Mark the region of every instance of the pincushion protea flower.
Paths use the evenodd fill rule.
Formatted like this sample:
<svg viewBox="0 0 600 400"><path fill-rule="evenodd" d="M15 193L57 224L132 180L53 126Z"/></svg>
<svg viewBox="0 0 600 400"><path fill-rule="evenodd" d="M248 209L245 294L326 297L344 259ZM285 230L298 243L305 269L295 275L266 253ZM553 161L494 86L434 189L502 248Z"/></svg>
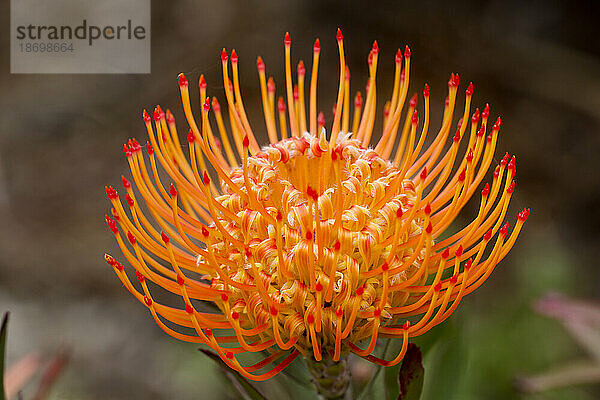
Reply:
<svg viewBox="0 0 600 400"><path fill-rule="evenodd" d="M317 114L317 78L320 50L319 40L315 41L307 111L305 97L305 66L299 61L295 86L292 78L290 36L285 34L285 100L280 97L275 112L275 86L259 56L257 63L266 127L270 143L261 149L246 114L238 75L238 56L222 52L223 82L231 131L227 131L218 98L207 98L204 76L199 81L201 113L198 121L192 111L188 80L180 73L179 86L188 129L188 157L184 154L172 113L156 107L153 122L144 110L143 117L149 138L146 157L135 138L124 147L137 192L124 176L128 213L114 188L105 189L114 208L106 220L130 265L134 266L139 284L133 284L121 264L109 255L104 256L126 288L148 308L159 327L174 338L206 345L218 353L225 363L251 380L266 380L281 371L300 355L311 361L313 369L341 362L351 352L380 365L391 366L401 362L410 338L421 335L450 316L465 296L480 286L512 247L530 210L522 210L510 235L508 223L503 223L514 188L515 160L506 154L481 192L478 214L468 225L449 236L448 228L479 187L493 160L501 118L489 129L489 108L470 114L473 85L468 86L462 115L454 131L452 125L458 90L458 74L450 77L442 124L430 147L424 148L429 122L429 86L423 90L423 122L420 130L416 95L407 102L411 53L408 47L396 55L395 82L384 108L383 130L374 147L370 147L376 114L376 73L379 51L376 41L368 57L369 75L364 103L359 91L353 101L350 96L350 74L345 62L342 35L337 31L340 66L339 86L332 126L326 128L323 116ZM373 355L378 337L402 339L402 350L390 361ZM181 297L181 307L173 307L156 302L149 289L157 285ZM265 353L263 361L245 366L243 353ZM209 313L198 310L198 300L213 303L221 312ZM320 391L344 391L347 379L338 385L321 383ZM165 187L164 172L173 183ZM460 145L466 139L464 155Z"/></svg>

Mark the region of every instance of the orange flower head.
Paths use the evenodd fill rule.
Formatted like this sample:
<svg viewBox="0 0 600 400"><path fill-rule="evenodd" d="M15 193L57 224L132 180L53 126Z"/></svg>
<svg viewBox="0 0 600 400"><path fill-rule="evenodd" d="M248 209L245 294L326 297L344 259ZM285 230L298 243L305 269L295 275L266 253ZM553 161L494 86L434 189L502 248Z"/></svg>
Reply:
<svg viewBox="0 0 600 400"><path fill-rule="evenodd" d="M317 106L317 77L321 47L316 39L309 76L302 60L292 75L290 36L284 36L286 86L276 103L276 89L260 56L257 65L268 144L261 149L248 119L241 94L236 51L221 53L226 109L214 97L208 98L205 78L199 77L200 117L193 114L187 78L180 73L179 84L188 131L185 147L180 140L172 112L156 107L153 120L144 110L143 117L149 138L144 156L142 146L133 138L124 147L135 187L124 177L126 206L112 186L105 189L113 207L106 220L128 262L135 268L138 283L131 282L122 265L109 255L104 256L126 288L147 307L160 328L175 338L205 345L216 351L225 363L251 380L266 380L282 370L300 354L318 361L325 356L337 361L351 352L386 367L402 361L410 338L420 335L450 317L464 296L479 287L511 249L530 211L522 210L511 233L504 221L514 188L515 160L506 155L495 169L492 182L482 188L477 215L463 228L448 234L447 229L478 189L492 162L500 128L500 118L490 127L488 106L470 116L473 85L467 86L461 118L453 125L459 82L458 74L451 74L441 127L429 146L424 146L428 132L430 89L426 84L422 96L422 110L417 114L418 95L408 98L411 52L398 50L391 99L384 104L381 136L372 137L376 113L376 74L379 52L377 41L368 55L369 75L365 93L350 97L350 73L345 61L342 34L337 32L340 65L339 86L330 126ZM399 354L389 361L372 355L378 337L398 337L404 342ZM158 286L181 297L179 308L156 302L150 290ZM265 351L270 355L254 365L245 365L243 353ZM209 312L202 302L216 306Z"/></svg>

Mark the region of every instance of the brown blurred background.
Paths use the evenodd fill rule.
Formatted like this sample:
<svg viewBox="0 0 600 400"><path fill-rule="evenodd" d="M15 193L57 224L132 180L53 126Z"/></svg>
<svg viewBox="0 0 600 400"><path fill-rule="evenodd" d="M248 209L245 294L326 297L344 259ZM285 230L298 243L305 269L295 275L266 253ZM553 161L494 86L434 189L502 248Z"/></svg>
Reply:
<svg viewBox="0 0 600 400"><path fill-rule="evenodd" d="M263 127L255 66L256 55L261 55L282 88L283 34L289 30L293 41L293 57L309 64L314 38L321 38L320 104L329 121L337 83L337 51L334 37L337 26L343 30L354 91L365 89L367 55L375 38L381 50L377 92L389 97L396 48L409 44L412 50L411 93L421 91L425 81L432 87L432 129L436 128L450 72L459 72L463 91L470 80L475 84L474 106L482 107L489 101L492 117L503 116L497 159L506 151L517 155L517 189L511 205L511 222L522 207L531 207L532 214L515 248L480 291L469 297L454 317L461 350L440 355L459 372L452 386L437 373L447 398L466 399L546 398L593 399L599 395L598 385L584 385L532 396L517 392L513 384L515 376L541 372L583 353L556 322L533 313L530 302L547 292L560 291L582 299L599 300L600 182L600 42L597 31L600 9L598 2L483 0L455 4L451 2L215 1L152 2L152 75L10 75L9 68L8 2L3 2L0 11L5 34L0 37L0 107L4 115L0 120L0 310L13 312L9 333L8 365L32 350L48 354L62 348L70 349L71 361L51 395L53 399L205 399L235 398L194 345L180 343L161 333L145 309L127 293L102 258L104 251L119 253L102 217L109 209L103 187L108 183L120 188L120 175L127 172L121 144L131 137L146 141L140 110L162 104L182 119L176 76L183 71L191 82L206 74L209 94L223 97L219 55L222 47L238 51L245 102L256 132ZM431 374L425 384L436 386Z"/></svg>

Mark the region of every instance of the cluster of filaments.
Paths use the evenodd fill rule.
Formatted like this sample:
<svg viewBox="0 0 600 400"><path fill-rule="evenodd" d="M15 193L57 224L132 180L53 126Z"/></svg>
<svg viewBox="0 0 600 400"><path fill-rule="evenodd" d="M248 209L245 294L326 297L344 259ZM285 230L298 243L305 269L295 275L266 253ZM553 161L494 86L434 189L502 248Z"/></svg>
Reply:
<svg viewBox="0 0 600 400"><path fill-rule="evenodd" d="M184 154L172 113L155 108L154 125L145 110L143 115L149 138L146 157L135 138L124 147L137 192L124 176L126 207L113 187L106 188L113 206L112 217L105 217L125 257L135 269L139 285L134 285L120 263L109 255L105 257L127 289L149 309L157 324L168 334L179 339L209 346L231 367L254 381L267 379L283 369L299 355L320 360L324 355L337 360L351 352L387 367L402 361L410 337L421 335L450 316L464 296L480 286L509 251L530 211L522 210L511 234L503 221L514 189L515 159L505 156L494 171L493 181L482 189L477 216L465 227L443 240L438 240L478 188L493 160L501 119L488 128L489 107L470 115L472 86L467 87L463 115L452 131L459 75L451 75L441 127L429 147L423 148L429 125L429 86L423 92L424 121L418 133L417 95L407 102L411 51L397 52L395 79L391 97L384 107L383 131L374 148L369 147L376 113L376 71L379 52L376 41L368 57L369 73L364 103L360 92L350 99L350 74L345 64L342 35L338 30L337 42L340 60L340 84L328 139L323 114L317 115L316 94L320 44L315 42L307 112L304 91L305 67L300 60L295 86L291 71L291 42L285 34L286 100L279 98L275 113L275 87L260 57L257 62L266 127L271 144L260 149L248 121L240 92L237 54L223 51L222 60L227 112L224 116L216 97L207 98L204 77L199 81L201 120L196 121L192 112L187 80L181 73L179 83L188 129L188 156ZM404 344L395 358L385 361L372 354L378 337L400 337ZM157 303L149 290L157 285L183 298L180 308ZM244 365L242 354L264 352L269 355L254 365ZM206 312L200 305L202 301L216 305L221 312ZM159 163L172 180L170 187L163 185ZM465 150L459 152L463 140L468 142Z"/></svg>

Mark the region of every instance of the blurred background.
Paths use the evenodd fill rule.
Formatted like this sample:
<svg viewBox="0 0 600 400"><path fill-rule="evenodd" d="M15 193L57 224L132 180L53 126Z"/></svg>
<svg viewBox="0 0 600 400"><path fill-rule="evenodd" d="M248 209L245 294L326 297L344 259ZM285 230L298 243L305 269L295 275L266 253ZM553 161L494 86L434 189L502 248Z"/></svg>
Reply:
<svg viewBox="0 0 600 400"><path fill-rule="evenodd" d="M412 50L411 93L421 93L425 81L431 86L432 131L439 123L449 73L460 73L462 94L469 81L475 82L474 107L490 102L490 119L503 116L496 160L506 151L517 155L517 188L511 204L510 221L525 206L533 211L514 249L481 289L467 298L444 329L444 338L426 357L426 399L597 399L600 395L598 382L550 389L533 387L530 379L557 371L579 360L593 360L586 349L559 320L536 312L532 304L547 293L559 292L585 302L582 307L592 309L600 294L599 252L600 230L600 42L596 29L600 13L599 2L482 0L462 2L407 2L203 1L152 2L152 73L148 75L10 75L9 70L9 34L0 36L0 107L4 113L0 121L0 311L11 310L7 360L9 366L34 350L43 358L65 350L70 360L50 394L51 399L224 399L236 397L196 346L176 341L162 333L146 310L125 290L102 258L105 251L118 255L117 246L103 219L110 208L103 189L109 183L120 189L120 174L128 175L122 144L131 137L146 141L140 110L160 104L182 118L176 75L183 71L192 83L205 73L209 94L223 98L220 56L221 47L238 51L246 109L259 137L265 141L255 60L261 54L280 89L283 84L283 34L290 31L295 62L302 58L309 67L314 39L319 36L322 46L319 102L329 122L337 84L336 27L343 29L353 91L364 90L367 74L366 57L375 38L380 48L378 79L379 105L391 92L395 51L409 43ZM3 26L9 27L9 2L1 2L0 16ZM357 377L370 375L370 366L357 364ZM463 212L464 220L476 214L475 204ZM34 390L29 385L23 393L26 400Z"/></svg>

